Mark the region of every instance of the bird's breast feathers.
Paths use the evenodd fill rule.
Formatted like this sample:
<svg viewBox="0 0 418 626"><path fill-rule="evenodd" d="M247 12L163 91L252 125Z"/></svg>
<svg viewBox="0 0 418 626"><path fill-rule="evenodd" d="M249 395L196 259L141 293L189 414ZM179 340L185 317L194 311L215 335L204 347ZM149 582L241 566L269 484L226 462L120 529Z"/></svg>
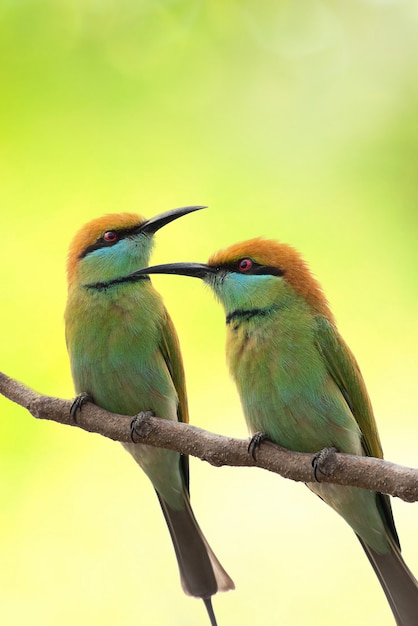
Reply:
<svg viewBox="0 0 418 626"><path fill-rule="evenodd" d="M332 378L316 345L313 318L290 310L285 310L257 320L253 319L245 321L228 329L227 351L230 370L239 390L247 423L251 432L263 431L275 442L290 449L314 452L326 446L335 446L340 450L360 454L361 449L359 428L343 396Z"/></svg>
<svg viewBox="0 0 418 626"><path fill-rule="evenodd" d="M152 410L156 413L176 420L176 410L175 403L170 403L170 407L164 407L168 398L175 398L176 394L169 370L160 349L161 325L164 319L164 310L159 310L160 298L155 298L154 302L147 306L144 297L139 300L125 297L112 301L103 294L99 297L90 297L84 294L69 299L66 314L67 341L73 377L77 392L89 392L97 404L117 413L134 414L141 410Z"/></svg>

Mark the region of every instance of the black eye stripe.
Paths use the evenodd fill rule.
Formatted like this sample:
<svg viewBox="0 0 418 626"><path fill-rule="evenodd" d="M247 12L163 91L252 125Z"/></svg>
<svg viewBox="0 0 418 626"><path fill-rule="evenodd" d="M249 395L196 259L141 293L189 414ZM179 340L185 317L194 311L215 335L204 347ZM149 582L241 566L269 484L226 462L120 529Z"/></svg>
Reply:
<svg viewBox="0 0 418 626"><path fill-rule="evenodd" d="M247 273L252 273L256 275L272 275L277 276L279 277L284 275L285 271L282 269L277 267L271 266L266 266L260 265L257 267L255 267Z"/></svg>
<svg viewBox="0 0 418 626"><path fill-rule="evenodd" d="M240 259L236 262L229 263L223 264L218 266L219 270L222 270L233 273L238 273L242 275L266 275L283 276L285 272L280 268L273 266L268 266L260 264L251 259L252 263L253 263L251 268L245 271L239 270L239 265L243 259Z"/></svg>
<svg viewBox="0 0 418 626"><path fill-rule="evenodd" d="M87 246L79 256L80 259L86 256L95 250L106 247L110 247L116 244L121 240L128 237L132 236L137 232L141 225L139 224L130 228L122 229L107 229L103 235L93 244ZM110 241L104 239L104 235L108 232L113 232L116 234L116 238L114 240Z"/></svg>

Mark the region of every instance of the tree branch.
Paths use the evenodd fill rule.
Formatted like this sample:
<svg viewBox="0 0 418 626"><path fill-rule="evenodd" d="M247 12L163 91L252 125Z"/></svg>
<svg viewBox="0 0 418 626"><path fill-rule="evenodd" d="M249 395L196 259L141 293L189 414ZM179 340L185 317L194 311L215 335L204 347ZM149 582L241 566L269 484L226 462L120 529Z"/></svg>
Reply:
<svg viewBox="0 0 418 626"><path fill-rule="evenodd" d="M257 451L256 461L248 452L248 441L214 434L194 426L140 414L136 422L135 441L158 447L166 448L185 454L195 456L215 466L253 466L268 470L295 481L315 482L312 462L315 455L290 451L266 441ZM120 442L131 442L131 417L110 413L91 403L86 403L75 419L70 415L71 401L40 394L0 372L0 393L7 398L25 408L36 418L52 420L59 423L78 427ZM398 497L408 502L418 501L418 470L400 466L380 459L348 455L331 451L326 455L316 476L323 482L356 486Z"/></svg>

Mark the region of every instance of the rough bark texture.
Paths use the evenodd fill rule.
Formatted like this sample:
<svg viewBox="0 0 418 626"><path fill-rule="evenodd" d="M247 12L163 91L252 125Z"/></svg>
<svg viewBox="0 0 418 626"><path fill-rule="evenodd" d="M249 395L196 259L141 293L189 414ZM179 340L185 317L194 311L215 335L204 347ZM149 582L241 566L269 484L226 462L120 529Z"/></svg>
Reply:
<svg viewBox="0 0 418 626"><path fill-rule="evenodd" d="M266 441L262 443L256 454L256 461L248 451L248 441L214 434L188 424L178 423L145 414L141 414L135 418L135 431L133 435L135 441L166 448L197 457L215 466L253 466L265 469L295 481L310 482L315 481L313 462L315 455L290 451ZM398 497L408 502L418 501L418 470L401 466L379 459L341 454L329 449L321 458L320 464L316 471L316 476L320 481L361 487ZM0 372L0 394L27 409L35 418L46 419L73 426L122 442L131 441L131 425L134 418L110 413L90 403L85 403L74 419L69 411L73 402L40 394Z"/></svg>

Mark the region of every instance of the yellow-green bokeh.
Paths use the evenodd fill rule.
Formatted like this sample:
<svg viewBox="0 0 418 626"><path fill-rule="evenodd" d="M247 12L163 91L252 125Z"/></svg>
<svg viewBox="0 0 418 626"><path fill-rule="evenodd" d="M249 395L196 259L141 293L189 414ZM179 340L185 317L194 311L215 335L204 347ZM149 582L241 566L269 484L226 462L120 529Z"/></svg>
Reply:
<svg viewBox="0 0 418 626"><path fill-rule="evenodd" d="M213 250L248 237L266 235L292 243L302 251L326 290L341 330L358 357L371 394L387 459L418 467L416 378L417 328L418 4L405 0L239 2L96 0L7 0L0 5L1 309L1 370L46 393L70 398L73 393L63 334L66 248L75 230L88 219L110 211L135 210L148 216L185 204L209 204L208 210L177 221L159 233L153 261L205 260ZM6 626L109 625L208 625L203 605L182 595L170 540L149 482L119 445L77 430L32 419L25 411L0 398L0 555L0 622ZM214 599L220 626L392 624L392 618L374 574L348 526L303 487L258 470L214 468L192 460L192 496L195 512L215 551L236 582L236 591ZM187 375L192 421L208 430L245 437L246 431L237 396L226 370L223 353L224 323L221 309L199 282L179 277L155 277L180 333ZM417 507L396 501L393 505L406 561L418 573Z"/></svg>

